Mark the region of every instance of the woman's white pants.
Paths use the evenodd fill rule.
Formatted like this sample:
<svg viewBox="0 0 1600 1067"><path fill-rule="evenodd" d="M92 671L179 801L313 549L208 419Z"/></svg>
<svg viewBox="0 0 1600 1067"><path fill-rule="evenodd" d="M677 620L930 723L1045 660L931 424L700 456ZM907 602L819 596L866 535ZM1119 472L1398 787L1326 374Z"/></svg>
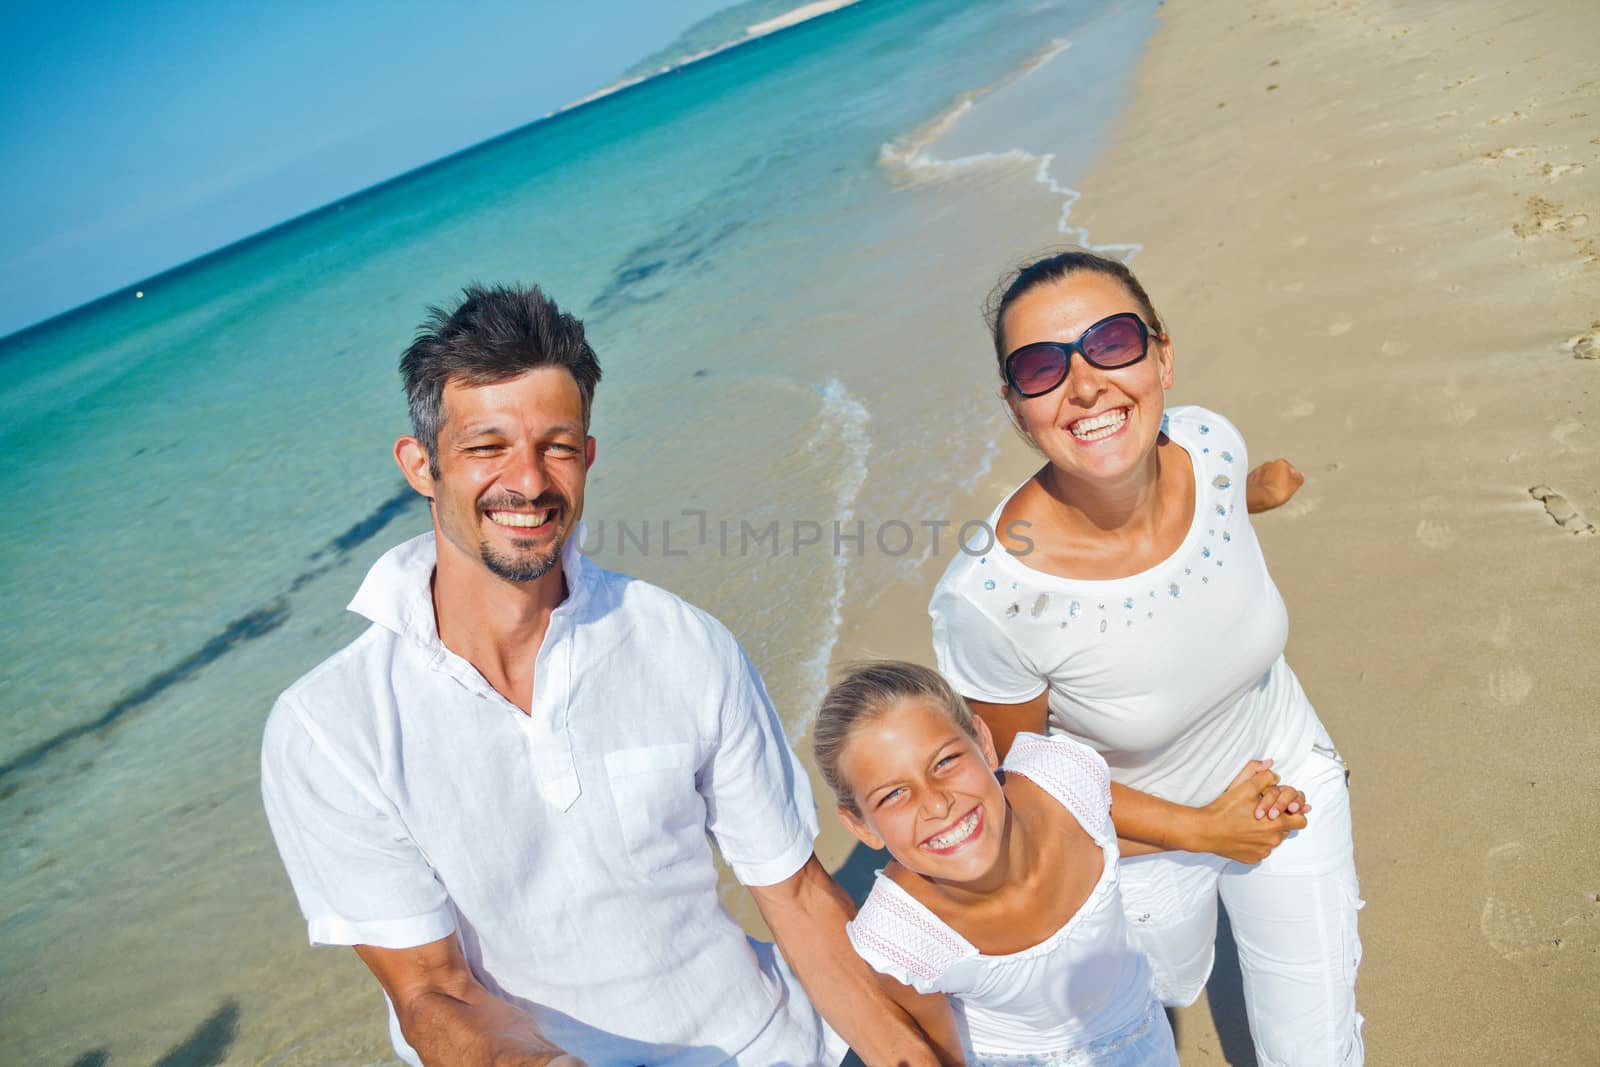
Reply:
<svg viewBox="0 0 1600 1067"><path fill-rule="evenodd" d="M1120 865L1121 886L1131 937L1151 961L1156 994L1168 1006L1190 1005L1203 989L1214 962L1218 895L1227 909L1237 946L1249 1024L1260 1067L1353 1067L1363 1062L1362 1019L1355 1009L1354 985L1361 954L1356 915L1362 904L1354 865L1349 798L1344 765L1331 749L1319 745L1298 767L1285 770L1282 780L1304 791L1311 805L1307 827L1290 835L1267 859L1253 867L1208 854L1173 852L1126 858Z"/></svg>

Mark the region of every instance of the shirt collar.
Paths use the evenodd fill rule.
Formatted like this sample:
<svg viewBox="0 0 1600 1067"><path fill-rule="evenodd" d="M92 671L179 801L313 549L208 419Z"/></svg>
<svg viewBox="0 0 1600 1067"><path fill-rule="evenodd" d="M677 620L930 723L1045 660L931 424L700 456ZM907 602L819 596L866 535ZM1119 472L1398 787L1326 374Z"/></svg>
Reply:
<svg viewBox="0 0 1600 1067"><path fill-rule="evenodd" d="M435 535L429 532L410 539L390 549L372 566L347 609L393 632L428 647L440 647L431 589L431 581L438 561ZM567 596L555 610L557 614L567 615L582 606L588 595L594 567L585 561L578 546L582 538L582 524L565 539L560 562L566 578Z"/></svg>

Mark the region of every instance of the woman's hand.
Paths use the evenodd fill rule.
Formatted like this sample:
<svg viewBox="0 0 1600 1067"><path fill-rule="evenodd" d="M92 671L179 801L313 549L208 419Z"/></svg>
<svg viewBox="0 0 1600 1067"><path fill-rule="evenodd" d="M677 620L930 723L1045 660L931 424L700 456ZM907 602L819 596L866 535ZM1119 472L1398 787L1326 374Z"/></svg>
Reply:
<svg viewBox="0 0 1600 1067"><path fill-rule="evenodd" d="M1201 849L1235 861L1253 865L1266 858L1291 832L1307 825L1306 811L1310 810L1299 790L1279 784L1279 779L1271 770L1272 760L1252 760L1243 768L1223 794L1200 810L1203 826L1200 833Z"/></svg>
<svg viewBox="0 0 1600 1067"><path fill-rule="evenodd" d="M1246 499L1248 512L1254 514L1273 509L1287 502L1298 491L1306 477L1286 459L1280 458L1260 465L1249 472L1246 478Z"/></svg>

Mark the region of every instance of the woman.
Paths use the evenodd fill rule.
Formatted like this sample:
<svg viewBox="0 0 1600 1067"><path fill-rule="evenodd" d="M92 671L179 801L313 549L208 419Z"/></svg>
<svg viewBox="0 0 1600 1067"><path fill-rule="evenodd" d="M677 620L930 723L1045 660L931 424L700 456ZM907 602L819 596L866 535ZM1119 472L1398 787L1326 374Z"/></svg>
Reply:
<svg viewBox="0 0 1600 1067"><path fill-rule="evenodd" d="M1034 262L1003 281L989 315L1006 400L1016 424L1048 462L990 516L996 542L955 555L930 604L938 666L988 724L1002 756L1019 731L1065 733L1099 750L1111 767L1114 824L1123 844L1123 895L1133 939L1150 957L1158 995L1169 1005L1191 1004L1205 984L1213 959L1218 896L1227 908L1238 948L1253 1039L1261 1064L1358 1064L1364 1059L1353 991L1360 950L1356 929L1357 894L1344 766L1283 656L1288 621L1246 514L1278 505L1298 488L1299 474L1281 461L1247 477L1245 445L1229 421L1200 407L1164 409L1174 370L1174 348L1142 287L1122 262L1072 250ZM1280 793L1278 774L1305 793Z"/></svg>

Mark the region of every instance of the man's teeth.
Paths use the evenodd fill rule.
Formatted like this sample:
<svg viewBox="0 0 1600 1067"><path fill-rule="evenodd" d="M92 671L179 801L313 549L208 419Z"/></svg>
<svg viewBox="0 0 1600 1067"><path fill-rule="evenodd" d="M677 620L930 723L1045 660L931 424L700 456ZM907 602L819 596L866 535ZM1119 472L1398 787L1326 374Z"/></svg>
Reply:
<svg viewBox="0 0 1600 1067"><path fill-rule="evenodd" d="M541 512L531 513L524 513L501 511L492 511L488 513L491 520L498 524L513 527L534 528L544 525L552 515L553 509L547 509Z"/></svg>
<svg viewBox="0 0 1600 1067"><path fill-rule="evenodd" d="M1092 441L1109 436L1117 431L1127 421L1127 410L1119 408L1108 411L1096 416L1078 420L1068 427L1073 436L1081 440Z"/></svg>
<svg viewBox="0 0 1600 1067"><path fill-rule="evenodd" d="M939 850L949 848L962 841L976 829L980 814L980 809L975 809L972 813L949 830L927 840L926 845L932 849Z"/></svg>

